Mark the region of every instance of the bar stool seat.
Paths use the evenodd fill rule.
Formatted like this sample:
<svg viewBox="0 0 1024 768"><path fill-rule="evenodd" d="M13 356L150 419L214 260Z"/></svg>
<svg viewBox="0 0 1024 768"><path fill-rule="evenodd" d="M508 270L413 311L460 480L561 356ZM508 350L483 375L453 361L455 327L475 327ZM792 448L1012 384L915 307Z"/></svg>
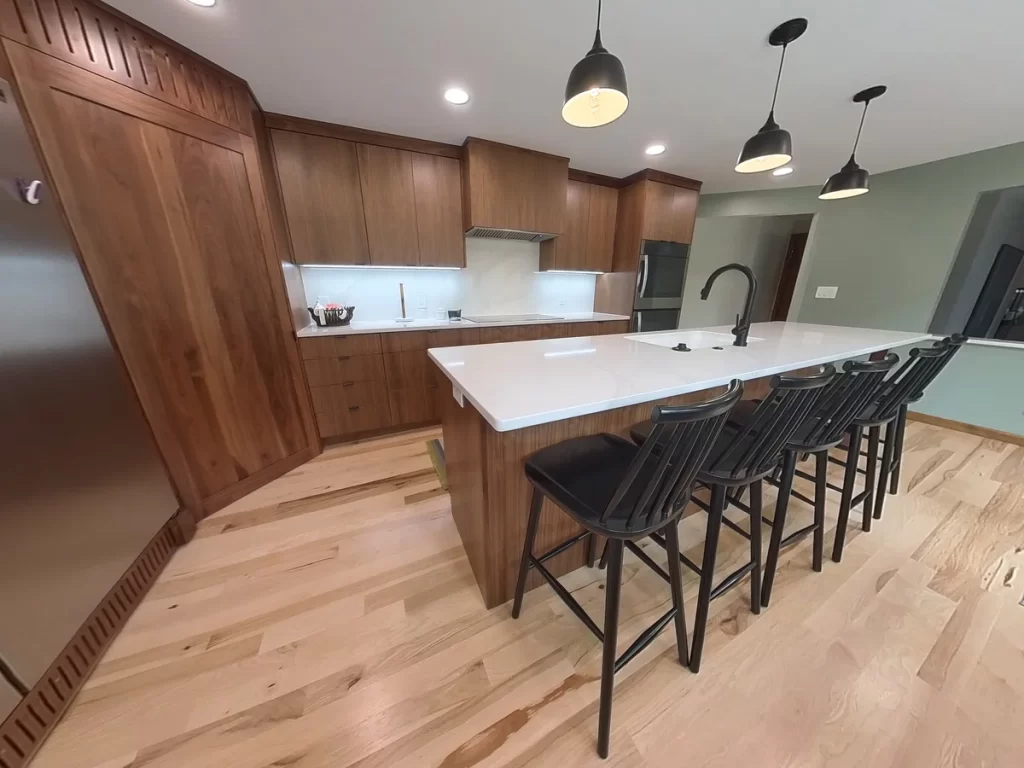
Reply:
<svg viewBox="0 0 1024 768"><path fill-rule="evenodd" d="M600 434L570 439L543 449L530 456L524 468L529 479L566 512L582 524L593 524L599 521L621 485L639 451L633 442L612 434ZM602 524L610 530L626 533L628 518L640 496L648 484L656 467L650 462L641 467L637 477Z"/></svg>

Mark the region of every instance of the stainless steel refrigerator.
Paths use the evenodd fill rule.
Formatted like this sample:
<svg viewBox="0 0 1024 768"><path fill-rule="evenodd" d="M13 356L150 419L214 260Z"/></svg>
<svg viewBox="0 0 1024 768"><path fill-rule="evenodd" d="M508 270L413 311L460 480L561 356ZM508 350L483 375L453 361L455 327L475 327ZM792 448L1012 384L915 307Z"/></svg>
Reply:
<svg viewBox="0 0 1024 768"><path fill-rule="evenodd" d="M672 242L644 240L642 244L637 274L632 321L632 330L639 332L673 330L677 328L688 266L689 245Z"/></svg>
<svg viewBox="0 0 1024 768"><path fill-rule="evenodd" d="M43 175L9 84L0 78L0 723L33 687L88 616L177 509L178 503L126 372L108 336Z"/></svg>

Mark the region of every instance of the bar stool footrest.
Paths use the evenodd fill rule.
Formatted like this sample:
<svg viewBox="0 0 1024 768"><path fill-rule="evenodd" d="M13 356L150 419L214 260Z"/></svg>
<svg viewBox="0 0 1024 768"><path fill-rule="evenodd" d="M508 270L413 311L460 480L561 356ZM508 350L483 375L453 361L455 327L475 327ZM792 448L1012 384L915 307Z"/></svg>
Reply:
<svg viewBox="0 0 1024 768"><path fill-rule="evenodd" d="M713 600L719 597L733 587L757 566L754 562L749 562L728 576L717 586L712 589L710 599Z"/></svg>
<svg viewBox="0 0 1024 768"><path fill-rule="evenodd" d="M600 642L604 642L604 635L601 630L567 589L559 583L557 579L534 557L530 555L530 565L538 570L555 592L571 610L597 638Z"/></svg>
<svg viewBox="0 0 1024 768"><path fill-rule="evenodd" d="M616 673L637 655L653 642L664 629L676 617L676 609L672 608L662 616L653 624L643 631L615 662L613 671Z"/></svg>

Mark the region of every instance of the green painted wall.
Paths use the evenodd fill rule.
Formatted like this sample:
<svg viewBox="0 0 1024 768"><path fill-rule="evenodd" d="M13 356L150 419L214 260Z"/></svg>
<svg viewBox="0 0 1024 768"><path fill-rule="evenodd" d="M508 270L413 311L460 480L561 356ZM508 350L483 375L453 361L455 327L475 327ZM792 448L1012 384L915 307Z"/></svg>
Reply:
<svg viewBox="0 0 1024 768"><path fill-rule="evenodd" d="M806 322L912 331L927 330L980 193L1024 184L1024 142L872 176L870 194L842 201L818 201L818 186L754 192L702 196L697 217L754 216L815 213L806 253L807 264L797 320ZM964 350L916 409L947 418L1024 434L1024 349L974 348ZM821 285L840 286L835 300L814 299L815 287ZM966 399L982 392L984 401L971 406Z"/></svg>

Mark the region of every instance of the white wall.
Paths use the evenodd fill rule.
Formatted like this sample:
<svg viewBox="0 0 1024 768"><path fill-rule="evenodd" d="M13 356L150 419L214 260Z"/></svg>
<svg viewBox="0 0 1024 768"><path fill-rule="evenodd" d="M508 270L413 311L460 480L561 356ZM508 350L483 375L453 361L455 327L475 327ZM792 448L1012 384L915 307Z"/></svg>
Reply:
<svg viewBox="0 0 1024 768"><path fill-rule="evenodd" d="M809 231L810 215L791 216L769 216L698 218L690 251L690 260L679 323L680 328L732 324L744 305L748 282L738 273L725 274L717 280L707 301L700 300L700 292L710 274L719 267L734 262L750 266L759 284L752 315L753 322L769 320L780 274L791 233Z"/></svg>
<svg viewBox="0 0 1024 768"><path fill-rule="evenodd" d="M405 284L406 316L416 318L433 318L446 309L462 309L465 315L486 315L531 313L554 314L593 311L596 275L539 273L539 244L467 237L467 268L460 270L327 268L301 267L308 305L312 306L319 296L322 301L356 306L356 320L390 320L401 316L399 283Z"/></svg>

